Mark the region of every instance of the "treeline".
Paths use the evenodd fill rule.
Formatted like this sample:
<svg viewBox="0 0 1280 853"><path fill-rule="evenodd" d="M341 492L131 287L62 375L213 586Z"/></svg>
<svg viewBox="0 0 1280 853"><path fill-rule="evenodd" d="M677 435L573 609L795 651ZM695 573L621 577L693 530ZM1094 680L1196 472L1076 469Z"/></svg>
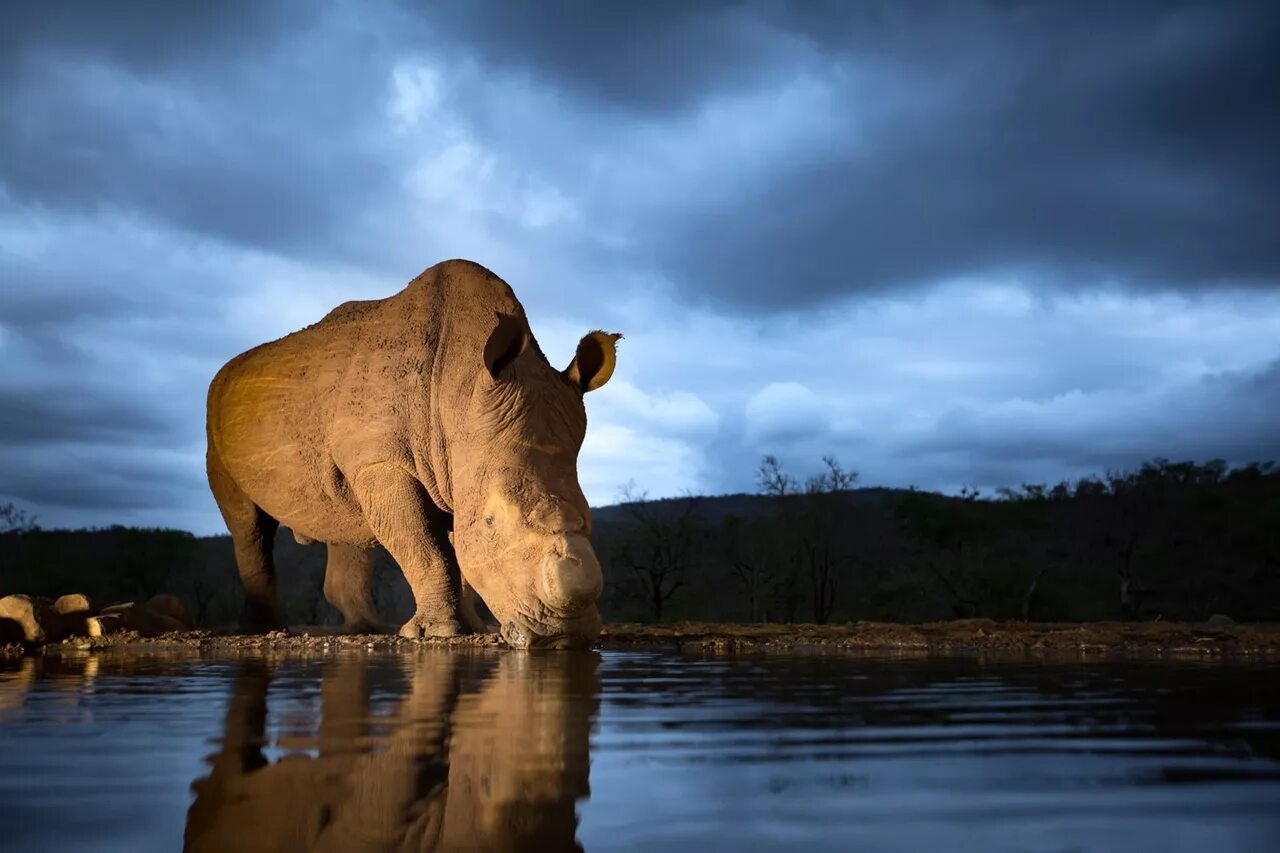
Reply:
<svg viewBox="0 0 1280 853"><path fill-rule="evenodd" d="M12 507L0 506L0 596L16 593L53 597L70 592L87 594L96 606L129 601L144 601L163 591L182 597L197 626L228 627L238 623L244 593L235 566L230 536L197 537L186 531L124 527L78 530L42 530L24 516L17 525ZM324 598L321 592L326 555L323 545L300 546L284 528L277 536L275 550L277 570L286 619L291 624L340 624L341 616ZM413 611L409 588L389 555L378 553L376 594L380 611L390 623L402 623Z"/></svg>
<svg viewBox="0 0 1280 853"><path fill-rule="evenodd" d="M858 475L827 457L824 472L801 483L774 457L765 457L757 475L759 494L650 500L628 489L621 504L595 509L594 542L607 578L601 610L612 621L921 621L961 617L1058 621L1129 619L1200 620L1218 612L1240 620L1280 619L1280 470L1269 463L1231 468L1219 460L1202 464L1153 460L1135 470L1059 484L1028 484L987 496L968 489L956 497L911 489L858 488ZM198 538L181 531L116 527L84 531L41 530L14 508L0 506L0 596L16 592L50 596L82 591L100 605L171 592L183 597L198 625L230 626L238 620L242 594L228 536ZM276 562L287 618L291 624L327 624L341 621L321 592L325 552L322 545L301 546L283 529L276 539ZM376 597L385 621L398 625L413 611L409 590L393 561L379 554Z"/></svg>
<svg viewBox="0 0 1280 853"><path fill-rule="evenodd" d="M1054 484L1028 484L987 496L965 489L958 497L920 491L856 487L857 475L827 457L825 472L801 484L773 457L765 457L758 474L759 494L710 498L695 496L655 501L637 497L597 512L596 546L606 567L606 613L615 620L710 619L720 621L915 621L977 617L1047 621L1126 619L1199 620L1219 612L1239 620L1280 619L1280 470L1268 462L1231 468L1219 459L1203 464L1155 459L1134 470Z"/></svg>

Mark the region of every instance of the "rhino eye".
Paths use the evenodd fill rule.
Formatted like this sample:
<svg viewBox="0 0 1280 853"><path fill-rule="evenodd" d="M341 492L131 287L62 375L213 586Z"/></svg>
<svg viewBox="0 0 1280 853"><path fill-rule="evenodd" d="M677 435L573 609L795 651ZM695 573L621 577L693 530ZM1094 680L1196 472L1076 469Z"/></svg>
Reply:
<svg viewBox="0 0 1280 853"><path fill-rule="evenodd" d="M492 527L494 524L494 516L490 515L485 517L484 522L487 527Z"/></svg>

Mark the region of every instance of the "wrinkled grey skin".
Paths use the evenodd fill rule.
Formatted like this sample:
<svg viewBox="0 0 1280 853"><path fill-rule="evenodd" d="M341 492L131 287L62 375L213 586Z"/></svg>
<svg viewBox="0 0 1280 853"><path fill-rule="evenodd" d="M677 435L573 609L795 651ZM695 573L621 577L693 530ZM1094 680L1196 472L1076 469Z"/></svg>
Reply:
<svg viewBox="0 0 1280 853"><path fill-rule="evenodd" d="M505 282L473 262L449 261L430 268L394 297L344 304L314 325L238 356L219 371L208 392L208 461L209 483L232 535L246 598L245 625L256 630L281 625L270 545L278 524L289 526L300 541L324 541L330 548L324 591L354 631L378 627L371 591L373 545L383 544L402 569L415 596L416 612L400 631L406 636L447 636L482 629L468 598L474 589L497 618L504 638L514 646L581 646L599 632L600 568L590 544L591 518L577 479L576 460L587 428L583 394L604 384L614 371L616 335L593 331L582 338L573 362L562 371L552 368L532 337L523 308Z"/></svg>

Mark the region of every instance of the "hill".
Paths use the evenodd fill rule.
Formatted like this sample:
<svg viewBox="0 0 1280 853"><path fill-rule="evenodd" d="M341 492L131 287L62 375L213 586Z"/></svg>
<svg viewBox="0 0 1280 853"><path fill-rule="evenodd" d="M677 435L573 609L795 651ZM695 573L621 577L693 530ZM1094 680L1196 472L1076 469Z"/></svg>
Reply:
<svg viewBox="0 0 1280 853"><path fill-rule="evenodd" d="M1218 461L1199 465L1155 460L1136 471L1050 487L1032 484L991 499L972 493L950 496L911 490L815 486L790 494L699 496L629 502L593 509L595 546L607 579L602 605L607 620L623 621L922 621L960 617L1070 621L1113 619L1202 619L1219 612L1241 620L1280 619L1280 472L1267 464L1230 469ZM0 595L16 592L51 596L70 591L85 592L98 602L144 599L161 590L181 594L201 625L227 625L238 619L241 593L228 536L196 537L184 531L114 527L100 530L15 530L0 534ZM298 546L287 529L277 535L276 562L287 618L294 623L335 623L339 616L322 597L324 545ZM407 585L387 554L379 554L376 595L387 622L402 622L413 610Z"/></svg>

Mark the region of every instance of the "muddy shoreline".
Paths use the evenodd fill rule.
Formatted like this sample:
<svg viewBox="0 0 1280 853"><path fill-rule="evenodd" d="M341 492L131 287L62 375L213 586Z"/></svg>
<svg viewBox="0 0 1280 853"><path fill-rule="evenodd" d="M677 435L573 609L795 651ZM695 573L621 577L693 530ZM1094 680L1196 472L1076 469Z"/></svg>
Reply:
<svg viewBox="0 0 1280 853"><path fill-rule="evenodd" d="M1280 623L1242 624L1186 623L1024 623L976 619L920 624L874 623L862 622L837 625L742 624L693 622L658 625L623 623L607 625L596 647L607 649L665 649L696 653L835 653L895 656L972 655L1032 659L1044 658L1089 659L1102 658L1247 661L1280 660ZM406 652L422 647L506 648L495 633L444 639L411 640L390 635L347 635L334 633L332 628L301 628L255 636L213 631L171 632L147 638L131 631L100 637L77 637L35 648L12 645L0 647L0 657L82 654L97 651L146 654L167 651L219 655L294 653L321 654L343 651Z"/></svg>

